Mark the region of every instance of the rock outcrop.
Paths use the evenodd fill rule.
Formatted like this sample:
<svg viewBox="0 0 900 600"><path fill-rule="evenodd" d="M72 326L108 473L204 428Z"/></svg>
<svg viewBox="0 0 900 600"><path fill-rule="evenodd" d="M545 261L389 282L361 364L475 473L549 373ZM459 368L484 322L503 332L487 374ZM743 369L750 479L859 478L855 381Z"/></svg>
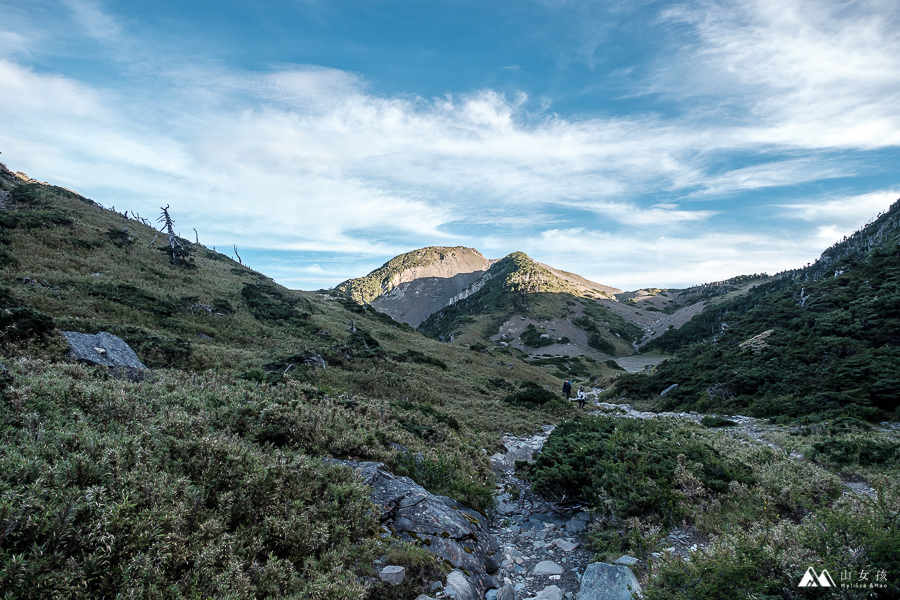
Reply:
<svg viewBox="0 0 900 600"><path fill-rule="evenodd" d="M448 578L447 586L455 589L457 600L481 600L486 590L499 587L496 579L490 575L499 569L499 543L490 532L485 518L479 513L449 498L432 494L407 477L399 477L388 472L382 463L330 460L335 464L341 464L354 469L362 480L373 489L369 497L380 510L380 520L386 528L399 538L420 543L431 552L452 564L455 569Z"/></svg>
<svg viewBox="0 0 900 600"><path fill-rule="evenodd" d="M135 353L124 340L107 332L101 332L95 335L65 331L61 334L66 338L69 348L67 356L75 361L92 365L103 365L113 368L121 369L130 374L135 374L147 369L141 362Z"/></svg>

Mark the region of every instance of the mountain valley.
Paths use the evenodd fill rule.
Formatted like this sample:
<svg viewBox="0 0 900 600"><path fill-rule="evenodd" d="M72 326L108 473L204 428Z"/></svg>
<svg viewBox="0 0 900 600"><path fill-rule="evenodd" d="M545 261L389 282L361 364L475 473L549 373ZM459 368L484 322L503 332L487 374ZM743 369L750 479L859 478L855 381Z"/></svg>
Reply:
<svg viewBox="0 0 900 600"><path fill-rule="evenodd" d="M900 594L900 426L898 422L900 350L900 203L804 268L770 276L754 274L688 288L623 291L537 262L519 251L493 260L468 247L428 247L400 255L369 274L317 292L290 290L232 258L166 231L175 215L161 207L162 226L0 167L0 598L233 598L400 599L569 598L588 589L587 572L608 571L639 582L646 599L794 598L805 569L885 572L880 588L840 590L845 598L893 598ZM74 356L70 337L102 333L126 343L144 368L122 369ZM565 378L589 391L584 409L564 400L560 392Z"/></svg>

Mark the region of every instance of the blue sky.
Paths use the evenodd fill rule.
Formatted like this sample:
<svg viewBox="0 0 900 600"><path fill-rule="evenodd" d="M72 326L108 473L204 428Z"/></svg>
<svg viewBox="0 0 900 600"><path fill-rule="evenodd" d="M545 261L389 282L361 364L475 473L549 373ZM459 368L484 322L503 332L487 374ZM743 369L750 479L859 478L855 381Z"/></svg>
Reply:
<svg viewBox="0 0 900 600"><path fill-rule="evenodd" d="M290 287L316 290L368 272L394 255L427 245L468 245L495 259L518 249L545 263L624 289L685 286L752 272L775 272L811 262L828 246L868 222L900 196L900 8L894 0L706 0L702 2L535 0L481 2L361 0L118 2L95 0L0 1L0 159L12 169L76 190L104 205L154 218L167 203L182 234L229 252L235 243L245 262Z"/></svg>

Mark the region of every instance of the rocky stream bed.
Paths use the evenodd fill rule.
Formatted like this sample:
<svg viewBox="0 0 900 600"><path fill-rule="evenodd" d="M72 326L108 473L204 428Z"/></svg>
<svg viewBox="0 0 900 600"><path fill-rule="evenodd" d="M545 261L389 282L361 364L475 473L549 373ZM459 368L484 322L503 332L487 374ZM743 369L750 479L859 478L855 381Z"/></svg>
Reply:
<svg viewBox="0 0 900 600"><path fill-rule="evenodd" d="M516 475L515 461L532 462L553 430L553 425L547 425L537 434L522 436L503 436L506 451L490 457L497 478L496 509L490 519L448 498L431 494L407 478L391 475L380 463L353 463L349 461L336 461L356 469L373 489L372 499L380 508L384 534L426 544L429 550L454 566L445 582L432 582L430 595L420 595L417 600L452 598L459 600L625 600L641 597L641 585L631 569L644 567L635 557L621 556L612 564L595 562L587 537L593 518L587 507L576 502L552 502L535 493L527 481ZM691 553L709 544L709 539L690 526L673 530L665 539L666 547L654 554L676 553L689 561ZM654 413L637 411L630 406L594 402L592 413L635 419L671 417L700 422L704 415L696 413ZM750 443L776 447L765 435L773 428L766 422L748 417L732 416L737 425L728 429L729 433ZM863 481L845 482L846 493L873 494L874 490ZM403 576L402 568L387 565L379 576L386 581L401 581ZM802 456L791 453L792 458L802 461Z"/></svg>

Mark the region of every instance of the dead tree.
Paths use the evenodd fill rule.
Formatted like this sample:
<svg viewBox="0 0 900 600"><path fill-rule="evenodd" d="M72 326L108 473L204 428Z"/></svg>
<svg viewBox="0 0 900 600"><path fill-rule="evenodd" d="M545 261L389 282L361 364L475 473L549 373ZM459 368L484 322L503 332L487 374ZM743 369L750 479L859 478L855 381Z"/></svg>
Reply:
<svg viewBox="0 0 900 600"><path fill-rule="evenodd" d="M243 264L240 256L239 255L235 244L234 246L233 244L234 252L234 253L238 260L239 264Z"/></svg>
<svg viewBox="0 0 900 600"><path fill-rule="evenodd" d="M163 249L170 256L170 262L174 265L181 266L187 268L194 268L193 259L188 258L191 250L182 245L173 229L174 221L168 213L169 205L165 207L161 207L162 213L158 219L158 222L163 224L160 230L147 246L153 245L160 234L165 231L168 238L168 247Z"/></svg>

